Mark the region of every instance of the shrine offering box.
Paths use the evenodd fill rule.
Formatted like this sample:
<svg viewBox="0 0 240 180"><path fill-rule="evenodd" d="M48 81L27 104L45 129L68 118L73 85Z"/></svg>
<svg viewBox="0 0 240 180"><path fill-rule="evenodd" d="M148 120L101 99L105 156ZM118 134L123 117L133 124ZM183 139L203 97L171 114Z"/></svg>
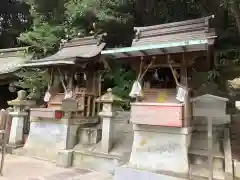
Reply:
<svg viewBox="0 0 240 180"><path fill-rule="evenodd" d="M132 103L131 106L131 122L135 124L154 125L160 126L177 127L183 127L183 115L184 105L181 103L155 103L141 102L139 103Z"/></svg>

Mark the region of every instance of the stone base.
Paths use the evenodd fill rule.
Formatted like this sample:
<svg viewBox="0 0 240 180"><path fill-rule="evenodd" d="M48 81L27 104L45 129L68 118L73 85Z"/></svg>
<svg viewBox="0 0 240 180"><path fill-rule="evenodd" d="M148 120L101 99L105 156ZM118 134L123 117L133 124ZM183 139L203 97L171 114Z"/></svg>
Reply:
<svg viewBox="0 0 240 180"><path fill-rule="evenodd" d="M188 174L189 169L188 152L188 148L190 144L191 137L191 133L192 129L190 128L180 128L168 127L156 126L138 125L134 125L134 140L130 159L129 164L133 167L140 169L147 169L155 172L157 171L170 172L184 175Z"/></svg>
<svg viewBox="0 0 240 180"><path fill-rule="evenodd" d="M109 173L114 173L116 168L126 163L126 160L123 158L106 154L98 153L100 154L94 153L90 153L85 152L85 153L74 151L73 158L73 167L79 168L82 169L87 169Z"/></svg>
<svg viewBox="0 0 240 180"><path fill-rule="evenodd" d="M13 153L15 149L22 148L23 146L23 144L18 145L14 145L8 144L6 146L6 153L10 154L14 154Z"/></svg>
<svg viewBox="0 0 240 180"><path fill-rule="evenodd" d="M234 168L233 166L234 170L234 176L235 178L239 178L240 180L240 162L237 160L233 160L233 164Z"/></svg>
<svg viewBox="0 0 240 180"><path fill-rule="evenodd" d="M131 153L132 145L132 133L124 133L120 132L122 133L116 133L116 138L114 142L115 142L113 149L111 149L110 153L104 153L102 150L102 143L100 142L97 144L88 146L79 144L74 147L73 152L73 166L77 168L89 169L92 170L105 172L110 173L114 173L115 169L120 166L128 162Z"/></svg>
<svg viewBox="0 0 240 180"><path fill-rule="evenodd" d="M100 125L96 125L92 127L87 127L79 128L78 136L79 142L79 143L87 145L97 144L101 139L101 136L102 130Z"/></svg>
<svg viewBox="0 0 240 180"><path fill-rule="evenodd" d="M126 166L124 167L118 167L116 170L114 180L147 180L145 179L152 180L186 180L189 178L184 178L171 176L163 174L152 172L144 170L140 170L132 168Z"/></svg>
<svg viewBox="0 0 240 180"><path fill-rule="evenodd" d="M30 148L22 147L24 148L20 148L13 150L12 154L14 154L16 155L30 157L43 160L49 161L53 163L56 163L58 155L58 151L60 151L56 149L40 148Z"/></svg>
<svg viewBox="0 0 240 180"><path fill-rule="evenodd" d="M52 119L48 120L36 121L31 121L30 124L30 130L28 138L23 148L19 149L14 152L16 154L21 155L38 158L50 161L52 162L56 162L57 160L58 151L62 149L66 149L66 147L68 146L67 141L68 138L69 142L76 143L73 141L76 137L72 137L72 134L68 132L68 125L62 123ZM73 132L74 135L76 133L74 132Z"/></svg>
<svg viewBox="0 0 240 180"><path fill-rule="evenodd" d="M71 166L72 166L72 162L73 152L72 150L62 150L58 152L57 161L56 163L58 167L62 167L67 168Z"/></svg>

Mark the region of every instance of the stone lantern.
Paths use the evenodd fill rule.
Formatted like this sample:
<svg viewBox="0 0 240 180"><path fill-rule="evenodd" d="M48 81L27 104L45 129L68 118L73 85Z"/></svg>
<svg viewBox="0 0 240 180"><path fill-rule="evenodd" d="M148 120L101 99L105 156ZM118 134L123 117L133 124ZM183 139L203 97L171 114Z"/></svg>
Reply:
<svg viewBox="0 0 240 180"><path fill-rule="evenodd" d="M103 95L96 100L97 102L101 102L103 105L102 110L103 111L99 112L99 115L102 119L102 151L105 153L109 153L113 145L113 134L114 130L113 123L113 117L115 116L114 103L115 102L119 101L123 101L122 99L114 95L113 96L112 89L108 89L106 94Z"/></svg>
<svg viewBox="0 0 240 180"><path fill-rule="evenodd" d="M27 116L28 116L28 112L25 111L25 108L30 106L34 105L32 101L30 101L26 100L26 91L22 90L18 91L18 97L15 99L11 101L7 101L9 106L13 106L13 111L8 113L10 114L8 115L12 116L11 130L10 133L9 141L9 145L13 147L13 148L17 148L17 147L22 145L23 143L23 135L24 121Z"/></svg>

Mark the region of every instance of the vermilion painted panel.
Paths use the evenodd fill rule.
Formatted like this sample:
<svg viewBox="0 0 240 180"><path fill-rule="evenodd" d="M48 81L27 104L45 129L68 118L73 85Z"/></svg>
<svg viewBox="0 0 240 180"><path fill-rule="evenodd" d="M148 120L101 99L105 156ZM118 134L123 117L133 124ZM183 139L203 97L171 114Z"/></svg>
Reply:
<svg viewBox="0 0 240 180"><path fill-rule="evenodd" d="M178 127L183 127L183 105L175 104L177 105L164 105L164 103L157 105L150 105L148 104L144 105L144 103L140 103L136 105L132 104L131 109L131 122L136 124L155 125L161 126Z"/></svg>

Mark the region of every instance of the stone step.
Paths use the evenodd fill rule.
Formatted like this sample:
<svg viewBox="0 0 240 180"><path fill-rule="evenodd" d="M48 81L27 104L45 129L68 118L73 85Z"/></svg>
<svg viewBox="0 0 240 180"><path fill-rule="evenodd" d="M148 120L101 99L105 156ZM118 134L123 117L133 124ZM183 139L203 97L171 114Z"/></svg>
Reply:
<svg viewBox="0 0 240 180"><path fill-rule="evenodd" d="M209 177L209 169L207 164L199 165L192 165L191 163L190 168L190 177L194 177L207 178ZM213 169L213 178L216 179L220 180L224 180L225 174L223 169Z"/></svg>
<svg viewBox="0 0 240 180"><path fill-rule="evenodd" d="M193 132L192 135L192 139L203 140L207 140L208 138L207 132ZM213 141L220 140L222 139L221 135L223 134L219 132L213 132L212 137Z"/></svg>
<svg viewBox="0 0 240 180"><path fill-rule="evenodd" d="M195 176L191 176L191 180L209 180L209 178L207 177L203 177ZM220 179L213 178L213 180L218 180Z"/></svg>
<svg viewBox="0 0 240 180"><path fill-rule="evenodd" d="M194 131L192 134L191 140L190 149L200 149L207 150L208 148L208 139L207 132L204 132ZM220 150L222 146L222 142L223 138L222 136L222 132L214 132L212 137L213 149L220 151Z"/></svg>
<svg viewBox="0 0 240 180"><path fill-rule="evenodd" d="M189 178L177 176L176 174L172 173L167 175L167 173L156 172L152 172L145 170L141 169L137 169L130 167L128 167L124 165L125 166L123 166L116 168L115 177L114 175L114 180L186 180Z"/></svg>
<svg viewBox="0 0 240 180"><path fill-rule="evenodd" d="M91 170L104 172L109 173L114 173L115 169L120 166L127 162L124 159L120 157L115 157L110 155L104 154L91 153L87 152L86 153L78 151L74 151L73 154L73 164L72 164L74 168L86 168Z"/></svg>
<svg viewBox="0 0 240 180"><path fill-rule="evenodd" d="M189 152L187 152L191 155L195 155L206 156L207 158L208 154L208 151L207 150L199 149L189 149ZM218 151L214 151L213 153L213 157L216 158L224 159L224 157L223 153Z"/></svg>
<svg viewBox="0 0 240 180"><path fill-rule="evenodd" d="M226 115L221 118L214 118L212 122L214 126L223 126L230 123L230 115ZM193 119L193 123L194 125L201 124L207 124L208 119L206 118L208 117L201 117L197 116L199 117L194 117Z"/></svg>
<svg viewBox="0 0 240 180"><path fill-rule="evenodd" d="M195 125L194 127L196 132L197 131L202 131L207 132L207 125L201 125L203 124L199 125ZM213 126L212 128L213 132L216 131L222 131L224 128L224 126Z"/></svg>
<svg viewBox="0 0 240 180"><path fill-rule="evenodd" d="M198 149L207 150L208 148L208 144L207 140L193 140L193 138L190 145L190 149ZM215 151L220 151L221 149L221 142L217 141L216 141L214 142L213 143L213 149L217 150Z"/></svg>
<svg viewBox="0 0 240 180"><path fill-rule="evenodd" d="M189 156L190 164L195 165L203 165L208 163L208 158L207 156L197 155L189 154ZM213 168L216 169L224 169L224 158L221 158L214 156L213 161Z"/></svg>

